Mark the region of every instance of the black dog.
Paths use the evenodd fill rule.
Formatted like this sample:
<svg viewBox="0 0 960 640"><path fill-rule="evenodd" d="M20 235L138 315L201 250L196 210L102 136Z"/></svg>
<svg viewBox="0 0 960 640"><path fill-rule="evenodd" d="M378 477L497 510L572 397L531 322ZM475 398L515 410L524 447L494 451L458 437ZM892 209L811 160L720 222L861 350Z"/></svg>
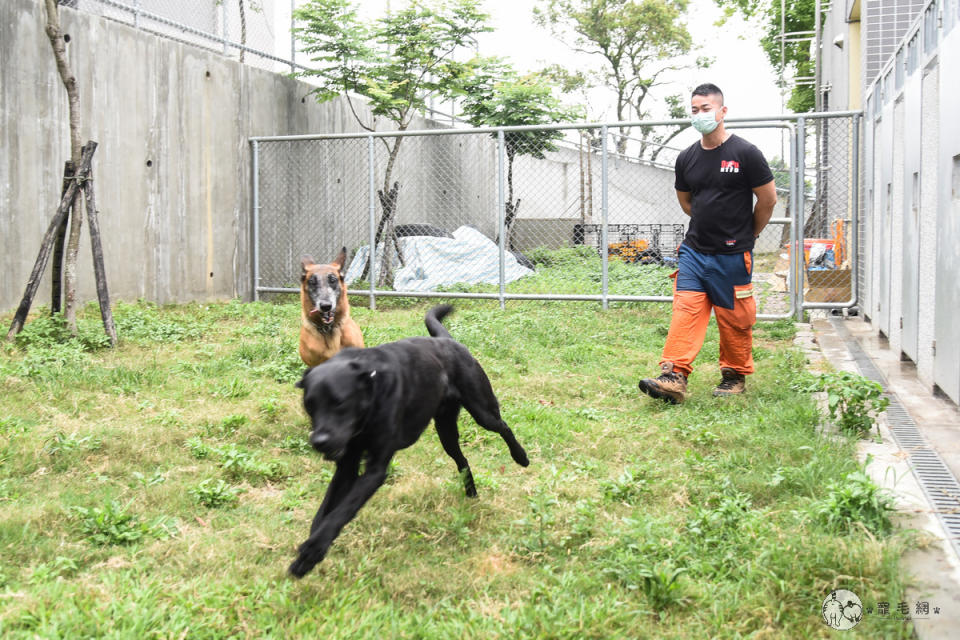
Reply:
<svg viewBox="0 0 960 640"><path fill-rule="evenodd" d="M396 451L413 445L433 418L444 450L455 462L463 480L467 497L477 496L470 467L460 448L457 420L463 406L481 427L502 435L515 462L527 467L528 456L500 415L499 405L485 371L464 346L454 340L440 321L453 309L447 304L429 310L424 320L431 337L413 337L366 349L346 348L324 363L307 370L297 386L304 390L304 406L312 421L311 445L328 459L336 462L336 470L312 524L310 536L299 548L299 554L288 570L296 577L302 577L324 558L332 542L385 480L389 463ZM358 476L360 462L365 456L365 471Z"/></svg>

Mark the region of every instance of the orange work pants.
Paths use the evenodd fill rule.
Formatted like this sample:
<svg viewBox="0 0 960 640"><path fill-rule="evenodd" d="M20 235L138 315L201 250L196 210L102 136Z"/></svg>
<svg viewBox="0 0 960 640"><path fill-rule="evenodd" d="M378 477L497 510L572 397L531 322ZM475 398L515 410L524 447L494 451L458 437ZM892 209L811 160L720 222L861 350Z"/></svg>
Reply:
<svg viewBox="0 0 960 640"><path fill-rule="evenodd" d="M692 364L703 345L712 309L715 314L719 331L719 366L731 368L743 375L754 373L754 362L752 356L752 328L756 320L756 307L752 284L735 286L734 309L729 309L713 305L706 292L694 291L678 291L676 287L676 274L674 274L674 295L671 323L660 363L671 362L675 370L689 376L692 371Z"/></svg>

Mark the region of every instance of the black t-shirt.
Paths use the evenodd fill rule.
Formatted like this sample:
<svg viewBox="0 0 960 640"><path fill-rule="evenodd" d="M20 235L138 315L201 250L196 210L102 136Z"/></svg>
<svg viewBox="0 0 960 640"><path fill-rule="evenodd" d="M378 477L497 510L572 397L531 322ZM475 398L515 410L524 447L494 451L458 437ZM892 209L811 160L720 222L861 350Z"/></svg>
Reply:
<svg viewBox="0 0 960 640"><path fill-rule="evenodd" d="M752 250L754 245L753 224L753 189L773 181L773 175L764 157L757 147L733 133L724 143L713 149L705 150L698 141L680 153L675 163L675 189L692 194L691 222L683 243L699 252L707 254L732 254Z"/></svg>

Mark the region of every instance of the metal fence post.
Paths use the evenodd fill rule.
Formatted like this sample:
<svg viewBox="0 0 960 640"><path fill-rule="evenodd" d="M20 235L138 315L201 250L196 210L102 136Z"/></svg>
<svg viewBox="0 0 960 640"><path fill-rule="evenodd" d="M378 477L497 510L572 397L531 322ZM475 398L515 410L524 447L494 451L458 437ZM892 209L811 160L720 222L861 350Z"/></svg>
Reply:
<svg viewBox="0 0 960 640"><path fill-rule="evenodd" d="M796 232L797 239L792 255L796 276L794 284L796 300L796 318L798 322L802 322L804 317L804 311L803 307L805 274L804 247L805 242L804 223L805 167L805 148L806 122L804 116L799 116L797 122L796 166L797 186L796 209L795 223L797 227Z"/></svg>
<svg viewBox="0 0 960 640"><path fill-rule="evenodd" d="M368 136L368 179L369 217L369 265L368 269L369 279L369 306L372 311L376 309L375 287L376 241L375 235L376 223L376 198L375 175L375 161L374 140L373 136Z"/></svg>
<svg viewBox="0 0 960 640"><path fill-rule="evenodd" d="M608 276L608 221L609 215L608 198L608 128L605 124L601 129L601 216L602 223L601 232L602 258L602 269L601 280L602 288L601 293L602 309L608 309L608 289L609 285Z"/></svg>
<svg viewBox="0 0 960 640"><path fill-rule="evenodd" d="M788 317L796 314L797 304L797 279L799 275L797 271L795 257L798 239L797 210L798 184L802 184L802 175L798 175L797 140L797 128L793 126L790 130L789 151L789 170L790 174L789 197L789 209L787 213L790 221L790 229L789 244L791 257L788 266L790 308L787 315Z"/></svg>
<svg viewBox="0 0 960 640"><path fill-rule="evenodd" d="M257 139L251 142L252 150L252 171L253 175L252 196L253 256L252 255L253 269L252 297L255 302L259 300L260 261L259 230L259 146Z"/></svg>
<svg viewBox="0 0 960 640"><path fill-rule="evenodd" d="M296 0L290 0L291 20L291 54L290 61L291 73L296 73L296 65L295 61L296 57L296 38L294 30L296 26L296 22L294 17L294 13L296 6Z"/></svg>
<svg viewBox="0 0 960 640"><path fill-rule="evenodd" d="M850 246L851 264L851 298L862 304L859 294L859 276L860 242L859 233L860 215L859 210L860 204L859 199L861 182L860 177L860 124L861 118L860 114L855 114L852 118L852 144L853 148L852 167L853 184L852 201L851 240Z"/></svg>
<svg viewBox="0 0 960 640"><path fill-rule="evenodd" d="M498 219L499 279L499 300L501 309L505 309L505 196L504 173L505 139L504 131L499 128L497 139L497 158L498 166L497 170L498 180Z"/></svg>

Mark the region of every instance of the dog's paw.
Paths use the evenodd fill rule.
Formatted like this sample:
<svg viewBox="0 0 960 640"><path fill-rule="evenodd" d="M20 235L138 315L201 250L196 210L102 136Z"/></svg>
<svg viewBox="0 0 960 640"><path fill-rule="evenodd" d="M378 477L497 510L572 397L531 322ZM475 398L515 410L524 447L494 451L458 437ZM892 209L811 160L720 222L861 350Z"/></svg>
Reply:
<svg viewBox="0 0 960 640"><path fill-rule="evenodd" d="M299 579L305 576L314 567L316 563L301 555L289 566L288 571L295 578Z"/></svg>
<svg viewBox="0 0 960 640"><path fill-rule="evenodd" d="M525 451L521 448L516 451L512 451L512 456L516 463L521 466L525 467L529 466L529 460L527 455Z"/></svg>

